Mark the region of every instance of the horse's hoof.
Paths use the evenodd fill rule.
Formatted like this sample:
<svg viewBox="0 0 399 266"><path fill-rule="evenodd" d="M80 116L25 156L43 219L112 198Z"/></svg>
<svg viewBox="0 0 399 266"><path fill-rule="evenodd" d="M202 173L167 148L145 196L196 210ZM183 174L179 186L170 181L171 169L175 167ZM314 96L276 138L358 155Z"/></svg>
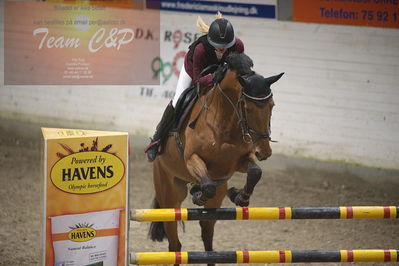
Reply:
<svg viewBox="0 0 399 266"><path fill-rule="evenodd" d="M213 183L208 183L201 185L201 190L203 193L205 197L209 198L213 198L216 194L216 185Z"/></svg>
<svg viewBox="0 0 399 266"><path fill-rule="evenodd" d="M202 191L201 190L201 189L200 185L196 184L195 184L191 186L190 193L192 195L194 195L194 193Z"/></svg>
<svg viewBox="0 0 399 266"><path fill-rule="evenodd" d="M249 205L249 200L244 200L236 198L235 204L238 206L243 207L248 207Z"/></svg>
<svg viewBox="0 0 399 266"><path fill-rule="evenodd" d="M200 206L204 206L206 202L206 200L202 199L202 192L200 191L196 191L198 192L194 192L193 195L192 200L193 204Z"/></svg>
<svg viewBox="0 0 399 266"><path fill-rule="evenodd" d="M238 206L242 207L246 207L249 206L249 201L250 195L246 193L243 189L240 189L240 190L234 187L233 187L228 190L227 194L229 198L232 202Z"/></svg>
<svg viewBox="0 0 399 266"><path fill-rule="evenodd" d="M231 187L229 190L228 188L227 195L231 201L231 202L235 203L235 199L239 192L239 190L234 187Z"/></svg>
<svg viewBox="0 0 399 266"><path fill-rule="evenodd" d="M248 194L242 189L238 194L235 199L235 203L236 205L241 207L245 207L249 206L249 201L250 195Z"/></svg>

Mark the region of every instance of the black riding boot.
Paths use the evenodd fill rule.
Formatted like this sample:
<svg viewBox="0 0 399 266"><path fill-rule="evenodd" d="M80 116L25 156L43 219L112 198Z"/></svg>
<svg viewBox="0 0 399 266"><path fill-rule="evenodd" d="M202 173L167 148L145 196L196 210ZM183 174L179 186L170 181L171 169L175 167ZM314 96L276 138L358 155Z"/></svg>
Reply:
<svg viewBox="0 0 399 266"><path fill-rule="evenodd" d="M166 108L154 134L154 135L151 139L151 143L146 147L145 152L147 154L147 158L149 162L150 162L154 161L159 151L160 144L162 143L167 136L173 124L175 117L175 110L173 106L171 101Z"/></svg>

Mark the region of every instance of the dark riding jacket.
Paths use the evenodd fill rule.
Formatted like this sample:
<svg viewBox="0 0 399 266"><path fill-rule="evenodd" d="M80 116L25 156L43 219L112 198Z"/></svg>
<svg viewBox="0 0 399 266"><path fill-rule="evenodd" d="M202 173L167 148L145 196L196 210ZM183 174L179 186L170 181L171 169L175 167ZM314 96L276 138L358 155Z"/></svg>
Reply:
<svg viewBox="0 0 399 266"><path fill-rule="evenodd" d="M222 57L220 61L217 58L216 54L214 50L215 48L211 46L207 40L206 35L202 36L189 47L189 51L186 55L184 64L186 72L192 79L192 84L198 81L201 87L206 87L212 83L213 75L209 74L200 78L199 79L199 74L207 67L213 64L219 64L223 62L230 53L234 52L243 53L244 51L244 44L240 39L236 38L236 43L225 52Z"/></svg>

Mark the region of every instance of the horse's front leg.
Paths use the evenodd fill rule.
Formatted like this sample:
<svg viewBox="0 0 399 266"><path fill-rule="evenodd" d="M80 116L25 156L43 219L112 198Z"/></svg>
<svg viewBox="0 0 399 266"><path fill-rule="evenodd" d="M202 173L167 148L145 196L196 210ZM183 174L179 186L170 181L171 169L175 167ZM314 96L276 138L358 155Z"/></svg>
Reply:
<svg viewBox="0 0 399 266"><path fill-rule="evenodd" d="M254 161L250 160L248 164L247 175L246 183L243 189L238 189L234 187L230 188L228 191L228 196L232 202L241 207L245 207L249 205L249 201L250 197L252 194L256 185L260 179L262 175L262 170Z"/></svg>
<svg viewBox="0 0 399 266"><path fill-rule="evenodd" d="M187 168L189 172L193 177L197 179L199 186L194 186L190 192L193 196L193 203L197 205L202 206L207 202L207 200L214 197L216 193L216 183L209 177L208 170L205 163L197 154L193 154L186 162Z"/></svg>

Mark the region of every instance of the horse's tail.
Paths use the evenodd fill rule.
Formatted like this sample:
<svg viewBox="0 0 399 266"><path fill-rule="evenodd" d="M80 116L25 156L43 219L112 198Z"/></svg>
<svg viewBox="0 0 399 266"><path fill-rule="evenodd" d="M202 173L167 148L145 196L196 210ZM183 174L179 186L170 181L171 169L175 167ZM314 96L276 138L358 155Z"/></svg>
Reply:
<svg viewBox="0 0 399 266"><path fill-rule="evenodd" d="M161 242L166 238L166 234L164 229L163 222L151 222L151 223L148 235L152 241L156 241ZM159 203L155 198L153 202L152 208L157 209L161 208L160 207Z"/></svg>

